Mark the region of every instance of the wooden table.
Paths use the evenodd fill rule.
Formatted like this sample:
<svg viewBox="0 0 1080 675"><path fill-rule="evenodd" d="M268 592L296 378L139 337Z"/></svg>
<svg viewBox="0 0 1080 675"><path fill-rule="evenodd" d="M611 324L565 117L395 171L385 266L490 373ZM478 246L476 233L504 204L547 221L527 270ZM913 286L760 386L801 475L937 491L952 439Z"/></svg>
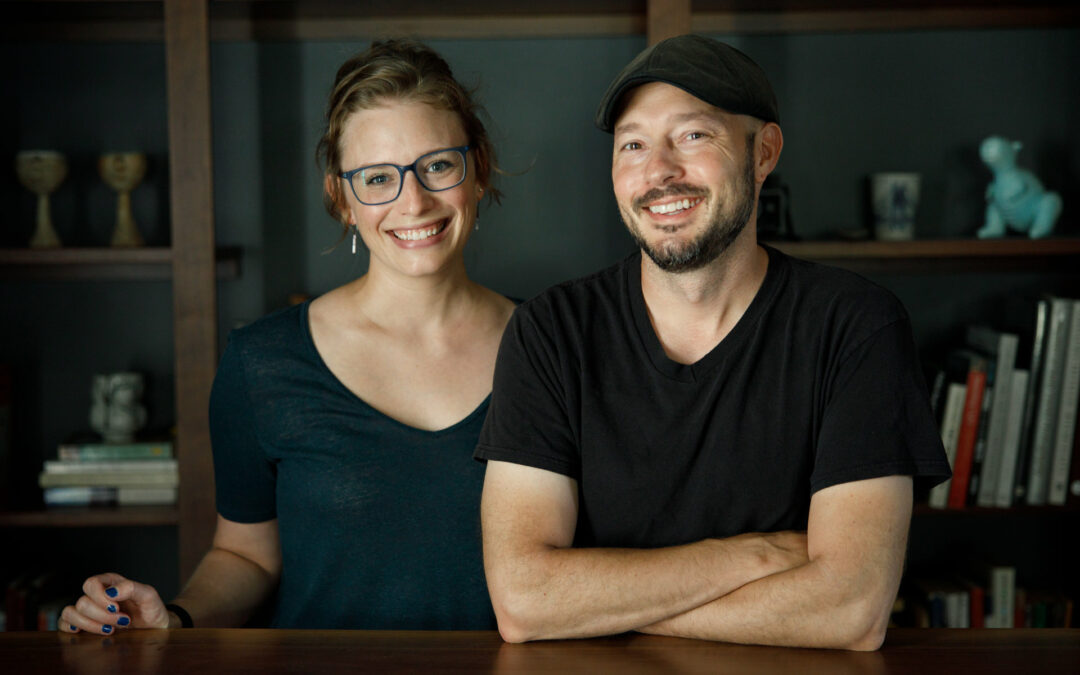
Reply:
<svg viewBox="0 0 1080 675"><path fill-rule="evenodd" d="M639 635L518 645L504 644L495 632L328 631L231 629L183 629L168 631L123 631L111 637L40 632L0 633L0 672L6 675L44 673L115 674L183 673L187 674L246 673L269 675L280 673L572 673L631 675L639 673L692 673L879 674L994 673L1050 675L1080 673L1080 629L953 630L899 629L891 631L882 650L873 653L756 647Z"/></svg>

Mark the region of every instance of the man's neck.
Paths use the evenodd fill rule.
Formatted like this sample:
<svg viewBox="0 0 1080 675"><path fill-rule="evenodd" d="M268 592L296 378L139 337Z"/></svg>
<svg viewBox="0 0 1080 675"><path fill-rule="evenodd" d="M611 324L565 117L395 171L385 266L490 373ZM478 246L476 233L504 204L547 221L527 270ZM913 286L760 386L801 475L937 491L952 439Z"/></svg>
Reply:
<svg viewBox="0 0 1080 675"><path fill-rule="evenodd" d="M642 292L652 326L668 357L674 361L685 364L695 363L715 348L734 327L750 305L765 277L768 266L768 253L757 245L755 232L749 226L729 249L715 260L701 269L680 273L663 272L646 254L641 257Z"/></svg>

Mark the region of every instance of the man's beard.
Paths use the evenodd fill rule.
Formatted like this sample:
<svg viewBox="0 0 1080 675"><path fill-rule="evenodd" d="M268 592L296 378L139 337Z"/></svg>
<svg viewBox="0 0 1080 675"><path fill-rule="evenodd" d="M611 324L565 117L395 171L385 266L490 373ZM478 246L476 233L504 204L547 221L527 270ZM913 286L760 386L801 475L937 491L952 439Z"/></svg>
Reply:
<svg viewBox="0 0 1080 675"><path fill-rule="evenodd" d="M755 191L754 170L754 134L749 134L747 140L747 150L742 174L737 177L734 194L735 206L734 212L729 215L719 211L703 232L695 239L686 243L667 241L656 247L651 246L642 235L634 220L625 211L622 216L634 241L653 261L658 267L667 272L678 273L699 269L714 261L730 247L747 225L753 212ZM641 211L646 203L665 197L680 196L691 198L708 196L708 190L682 183L669 185L664 189L651 190L633 203L633 211Z"/></svg>

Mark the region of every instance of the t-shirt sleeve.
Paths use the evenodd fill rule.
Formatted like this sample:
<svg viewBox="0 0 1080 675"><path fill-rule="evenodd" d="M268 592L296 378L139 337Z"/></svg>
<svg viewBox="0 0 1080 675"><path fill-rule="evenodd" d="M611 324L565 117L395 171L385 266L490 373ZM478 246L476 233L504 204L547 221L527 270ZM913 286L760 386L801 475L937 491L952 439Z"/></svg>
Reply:
<svg viewBox="0 0 1080 675"><path fill-rule="evenodd" d="M213 383L210 402L210 428L215 474L217 512L228 520L244 523L264 522L276 518L276 472L274 464L267 459L259 443L255 418L245 372L240 338L233 332L223 355Z"/></svg>
<svg viewBox="0 0 1080 675"><path fill-rule="evenodd" d="M566 358L560 351L552 334L541 329L541 323L536 319L536 305L525 305L515 312L504 333L497 358L491 402L474 457L479 460L505 461L547 470L577 479L580 473L580 457L566 395L568 385Z"/></svg>
<svg viewBox="0 0 1080 675"><path fill-rule="evenodd" d="M890 475L911 475L928 487L950 477L950 470L919 368L909 323L906 318L896 320L871 334L840 357L825 394L825 408L817 440L814 467L811 477L812 492L840 483Z"/></svg>

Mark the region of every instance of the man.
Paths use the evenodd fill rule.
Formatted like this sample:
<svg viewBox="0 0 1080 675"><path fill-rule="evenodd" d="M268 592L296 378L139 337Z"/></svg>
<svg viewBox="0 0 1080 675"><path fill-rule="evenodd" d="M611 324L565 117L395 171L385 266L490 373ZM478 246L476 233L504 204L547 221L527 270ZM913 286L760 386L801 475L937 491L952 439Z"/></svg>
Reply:
<svg viewBox="0 0 1080 675"><path fill-rule="evenodd" d="M634 631L748 643L871 650L880 647L901 576L915 476L941 480L950 473L918 370L908 317L892 294L850 273L792 259L755 241L756 196L784 146L776 100L765 74L746 55L726 45L697 36L681 36L648 48L619 74L601 101L596 125L614 135L612 178L621 215L641 251L606 271L555 287L519 307L502 340L490 410L475 456L488 462L482 505L485 569L501 633L509 641L592 636Z"/></svg>

